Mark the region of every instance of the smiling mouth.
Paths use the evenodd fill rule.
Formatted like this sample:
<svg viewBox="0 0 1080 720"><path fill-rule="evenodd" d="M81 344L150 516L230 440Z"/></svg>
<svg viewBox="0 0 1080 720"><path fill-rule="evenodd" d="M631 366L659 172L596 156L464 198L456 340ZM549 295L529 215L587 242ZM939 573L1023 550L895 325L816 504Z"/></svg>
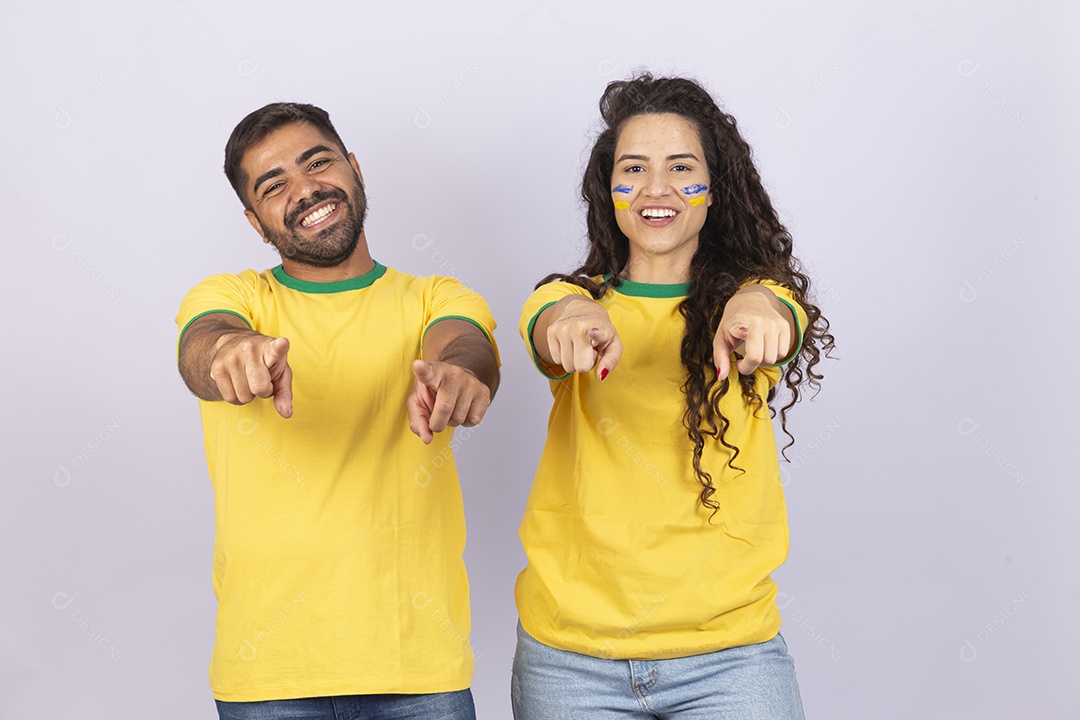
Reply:
<svg viewBox="0 0 1080 720"><path fill-rule="evenodd" d="M678 214L676 210L668 208L645 208L640 211L641 216L646 219L658 219L673 218Z"/></svg>
<svg viewBox="0 0 1080 720"><path fill-rule="evenodd" d="M305 228L310 228L320 223L333 213L337 206L337 203L330 203L319 208L301 219L299 224Z"/></svg>

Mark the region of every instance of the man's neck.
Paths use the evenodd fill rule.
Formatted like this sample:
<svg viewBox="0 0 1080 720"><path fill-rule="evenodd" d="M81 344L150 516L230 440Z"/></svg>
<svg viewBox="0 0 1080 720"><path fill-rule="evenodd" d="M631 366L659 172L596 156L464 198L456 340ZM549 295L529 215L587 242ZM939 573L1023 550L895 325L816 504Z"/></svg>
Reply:
<svg viewBox="0 0 1080 720"><path fill-rule="evenodd" d="M330 267L318 267L282 258L282 265L284 270L289 276L301 281L322 283L343 281L362 276L374 269L375 264L369 252L365 236L362 233L356 247L351 255L340 264Z"/></svg>

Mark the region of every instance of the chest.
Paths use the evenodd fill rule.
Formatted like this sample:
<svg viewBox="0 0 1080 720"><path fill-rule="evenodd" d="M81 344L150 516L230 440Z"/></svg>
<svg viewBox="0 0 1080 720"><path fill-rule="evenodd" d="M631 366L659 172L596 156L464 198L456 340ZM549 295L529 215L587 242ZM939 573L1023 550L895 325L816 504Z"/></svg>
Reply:
<svg viewBox="0 0 1080 720"><path fill-rule="evenodd" d="M383 292L370 288L363 292L302 296L274 296L263 299L255 315L256 330L263 334L288 337L290 343L289 362L294 374L294 391L314 403L361 402L366 406L406 394L412 383L411 362L419 357L426 313L420 298L406 294Z"/></svg>

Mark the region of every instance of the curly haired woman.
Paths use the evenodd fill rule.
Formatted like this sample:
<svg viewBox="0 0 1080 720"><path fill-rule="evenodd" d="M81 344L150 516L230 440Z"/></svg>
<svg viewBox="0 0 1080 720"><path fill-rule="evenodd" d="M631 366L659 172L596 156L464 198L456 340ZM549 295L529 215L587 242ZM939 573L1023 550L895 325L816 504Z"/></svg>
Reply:
<svg viewBox="0 0 1080 720"><path fill-rule="evenodd" d="M587 209L589 254L581 268L545 278L524 305L520 330L540 371L550 379L554 400L548 435L520 532L529 563L515 587L520 620L512 693L517 720L572 718L803 718L792 658L779 632L781 621L772 574L787 558L788 530L770 402L779 386L788 390L779 414L785 432L787 415L806 386L816 389L821 376L814 368L834 344L827 320L810 300L810 281L792 255L790 237L777 216L734 120L697 82L645 75L608 85L599 105L605 125L592 150L581 190Z"/></svg>

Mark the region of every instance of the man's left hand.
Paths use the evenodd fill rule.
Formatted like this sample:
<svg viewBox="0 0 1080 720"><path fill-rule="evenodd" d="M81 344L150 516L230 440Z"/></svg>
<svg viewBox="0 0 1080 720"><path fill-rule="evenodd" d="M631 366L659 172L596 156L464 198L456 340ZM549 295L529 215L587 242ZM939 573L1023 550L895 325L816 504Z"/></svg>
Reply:
<svg viewBox="0 0 1080 720"><path fill-rule="evenodd" d="M454 427L462 425L468 427L479 424L491 402L491 393L488 387L467 370L451 363L417 360L411 365L415 377L414 388L407 401L410 430L420 437L426 445L432 441L434 433L443 431L447 426Z"/></svg>

